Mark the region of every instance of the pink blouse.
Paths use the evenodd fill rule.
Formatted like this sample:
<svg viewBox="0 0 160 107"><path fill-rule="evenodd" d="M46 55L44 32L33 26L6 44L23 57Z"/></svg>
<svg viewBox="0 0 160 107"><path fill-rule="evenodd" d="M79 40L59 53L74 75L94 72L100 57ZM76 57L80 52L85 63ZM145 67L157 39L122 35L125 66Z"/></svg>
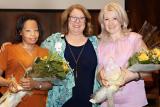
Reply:
<svg viewBox="0 0 160 107"><path fill-rule="evenodd" d="M109 58L112 58L116 64L120 66L120 67L127 68L128 64L128 60L135 52L139 51L142 46L143 41L142 40L142 36L136 33L132 32L127 36L124 36L124 37L115 41L100 42L99 44L98 51L99 65L101 66L106 65ZM133 81L128 83L124 86L114 95L114 99L115 107L141 107L147 104L146 93L145 94L144 81L142 80L138 80L140 81ZM105 102L103 103L102 103L101 107L107 107L107 103Z"/></svg>

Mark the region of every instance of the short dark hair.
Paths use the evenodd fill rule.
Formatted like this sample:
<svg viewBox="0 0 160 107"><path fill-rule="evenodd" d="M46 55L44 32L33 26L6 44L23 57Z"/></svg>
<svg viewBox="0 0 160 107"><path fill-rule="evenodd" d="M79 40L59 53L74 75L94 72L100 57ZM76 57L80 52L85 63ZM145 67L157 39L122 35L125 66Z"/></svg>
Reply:
<svg viewBox="0 0 160 107"><path fill-rule="evenodd" d="M43 34L43 30L39 20L38 17L37 17L33 15L21 15L18 19L16 25L16 33L15 31L16 35L16 36L12 42L15 43L23 42L22 41L22 36L20 34L24 26L25 22L29 20L33 20L36 21L36 22L38 26L39 36L39 40L38 38L37 44L40 44L41 40L42 42L43 36L42 38Z"/></svg>

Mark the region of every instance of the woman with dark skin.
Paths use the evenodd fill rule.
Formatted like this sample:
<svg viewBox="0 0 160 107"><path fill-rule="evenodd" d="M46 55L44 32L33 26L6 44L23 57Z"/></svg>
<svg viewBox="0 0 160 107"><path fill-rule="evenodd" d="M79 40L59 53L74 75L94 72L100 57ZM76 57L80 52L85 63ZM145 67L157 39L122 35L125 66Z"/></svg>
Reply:
<svg viewBox="0 0 160 107"><path fill-rule="evenodd" d="M5 45L3 50L1 50L0 55L0 72L1 76L4 72L4 77L0 76L0 80L1 90L0 88L1 93L4 93L8 89L15 92L19 91L14 82L12 82L10 78L13 76L16 80L19 85L22 86L23 90L29 90L33 93L30 95L25 95L22 99L22 101L16 106L19 107L45 107L46 103L47 94L52 85L50 82L41 82L33 80L32 78L24 77L25 71L26 69L32 65L36 57L42 57L48 55L48 50L40 47L36 44L42 35L42 31L41 26L37 18L33 16L22 16L18 19L16 27L16 38L12 43L14 44L6 45Z"/></svg>

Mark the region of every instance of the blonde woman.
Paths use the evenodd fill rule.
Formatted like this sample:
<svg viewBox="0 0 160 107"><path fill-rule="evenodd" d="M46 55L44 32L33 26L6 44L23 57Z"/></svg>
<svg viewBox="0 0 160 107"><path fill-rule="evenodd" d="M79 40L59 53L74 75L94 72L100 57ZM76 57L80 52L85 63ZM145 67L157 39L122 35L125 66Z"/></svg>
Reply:
<svg viewBox="0 0 160 107"><path fill-rule="evenodd" d="M143 48L147 48L142 39L142 36L134 32L132 32L127 28L128 24L128 18L126 12L120 5L120 4L113 2L109 2L111 3L106 4L99 14L99 21L101 25L102 31L100 35L100 41L98 49L99 65L99 69L101 69L100 73L101 81L104 86L108 87L108 84L105 78L104 73L105 73L103 68L105 68L109 62L109 59L112 58L116 65L117 65L123 69L122 72L124 72L125 76L124 80L126 83L121 88L118 92L115 93L114 98L114 106L117 107L142 107L146 105L147 105L147 101L146 96L144 85L144 80L141 79L142 77L149 76L149 74L141 73L133 73L127 70L126 70L128 66L128 59L136 52L137 52ZM107 99L106 102L102 103L102 107L107 107Z"/></svg>

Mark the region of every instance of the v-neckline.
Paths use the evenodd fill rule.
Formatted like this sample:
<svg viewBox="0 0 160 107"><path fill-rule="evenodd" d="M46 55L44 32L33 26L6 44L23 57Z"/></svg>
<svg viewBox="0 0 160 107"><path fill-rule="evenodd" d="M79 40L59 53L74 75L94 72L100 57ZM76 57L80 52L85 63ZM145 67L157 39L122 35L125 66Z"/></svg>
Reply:
<svg viewBox="0 0 160 107"><path fill-rule="evenodd" d="M24 54L25 52L28 56L33 57L37 56L37 48L36 47L38 46L35 45L33 50L32 51L32 52L27 51L20 43L19 46L24 52Z"/></svg>

